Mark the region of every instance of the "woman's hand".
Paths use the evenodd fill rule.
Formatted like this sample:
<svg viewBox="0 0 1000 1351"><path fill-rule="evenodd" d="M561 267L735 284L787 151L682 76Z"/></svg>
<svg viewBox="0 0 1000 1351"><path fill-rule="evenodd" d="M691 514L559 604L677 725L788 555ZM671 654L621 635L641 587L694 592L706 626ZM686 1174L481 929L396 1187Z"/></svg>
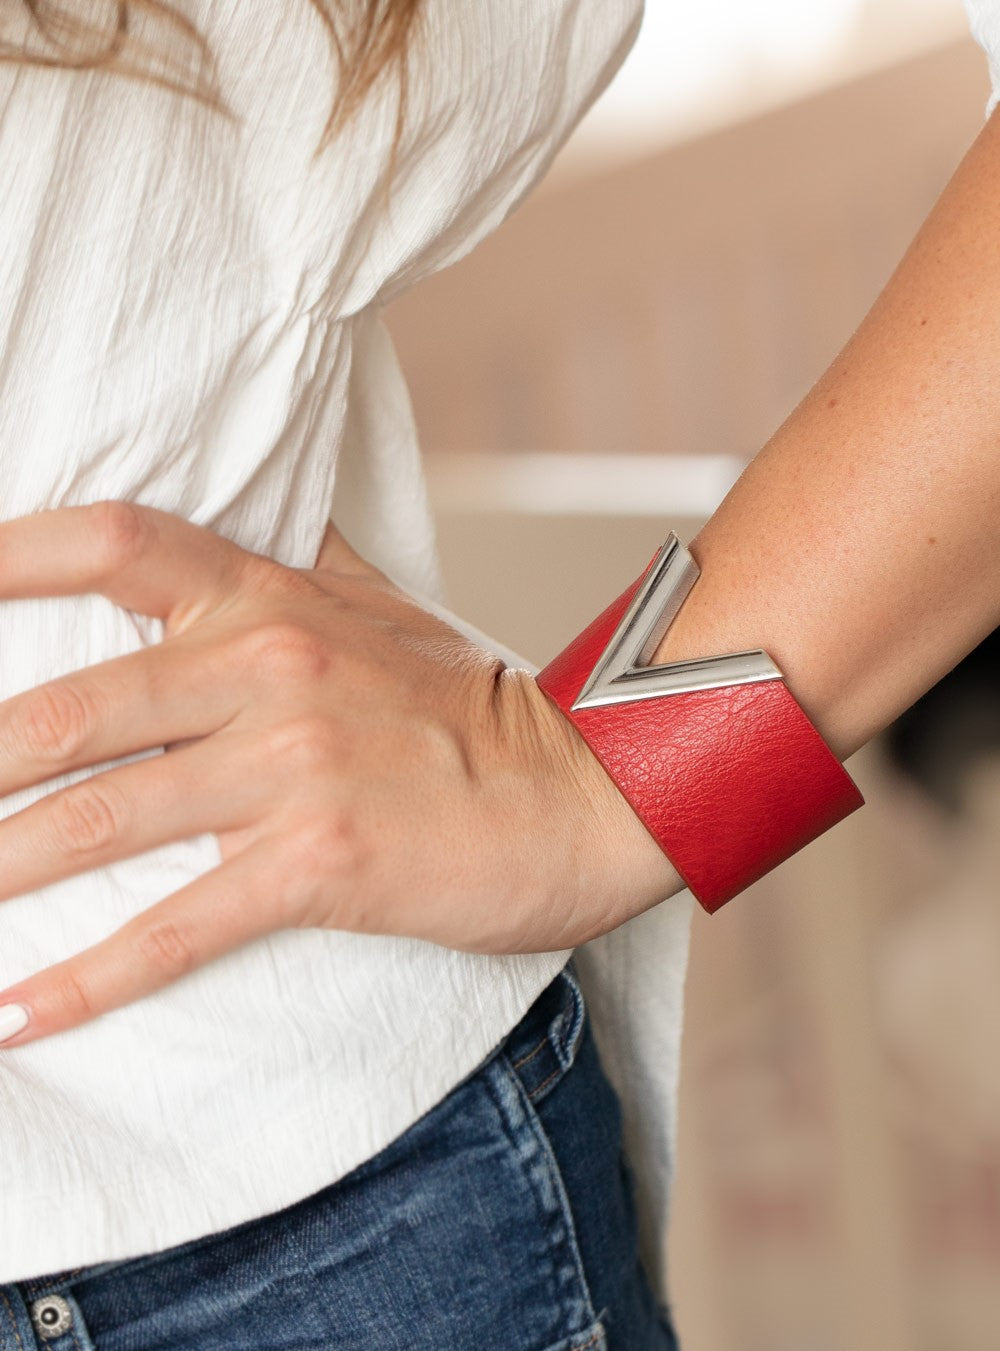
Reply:
<svg viewBox="0 0 1000 1351"><path fill-rule="evenodd" d="M78 768L161 746L166 752L115 766L48 795L0 823L0 901L97 866L210 830L217 834L223 863L135 917L103 941L0 992L0 1005L21 1004L30 1021L5 1047L50 1035L146 995L248 941L279 929L316 927L404 935L482 954L562 950L609 930L681 887L674 871L567 719L543 695L528 672L513 670L422 609L329 529L315 570L287 568L162 510L110 501L37 513L0 525L0 598L98 592L123 607L164 620L164 642L61 677L0 703L0 791L3 795Z"/></svg>

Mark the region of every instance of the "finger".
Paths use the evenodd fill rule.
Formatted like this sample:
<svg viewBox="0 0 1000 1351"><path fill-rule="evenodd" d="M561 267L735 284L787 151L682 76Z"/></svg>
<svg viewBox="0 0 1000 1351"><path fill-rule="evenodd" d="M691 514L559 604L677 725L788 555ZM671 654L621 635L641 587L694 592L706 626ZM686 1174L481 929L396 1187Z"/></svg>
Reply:
<svg viewBox="0 0 1000 1351"><path fill-rule="evenodd" d="M237 690L231 677L232 655L217 644L185 635L75 671L0 701L0 796L74 769L218 731L232 720L247 702L247 690Z"/></svg>
<svg viewBox="0 0 1000 1351"><path fill-rule="evenodd" d="M3 1006L20 1005L29 1017L24 1029L1 1043L3 1049L52 1035L87 1022L108 1011L143 998L193 972L219 956L281 927L289 878L282 871L273 841L261 841L218 867L202 875L172 895L148 908L101 942L0 992L0 1027L4 1026Z"/></svg>
<svg viewBox="0 0 1000 1351"><path fill-rule="evenodd" d="M98 593L128 609L169 621L173 628L184 627L191 619L231 594L246 560L255 556L210 531L172 514L139 504L112 500L42 511L0 524L0 598L9 598Z"/></svg>
<svg viewBox="0 0 1000 1351"><path fill-rule="evenodd" d="M281 763L270 766L266 779L259 772L261 753L260 736L247 733L223 733L158 756L148 757L90 776L46 796L0 821L0 856L5 864L0 872L0 900L4 900L125 857L133 856L163 844L208 832L235 831L259 821L275 798L292 790L293 766L283 773Z"/></svg>

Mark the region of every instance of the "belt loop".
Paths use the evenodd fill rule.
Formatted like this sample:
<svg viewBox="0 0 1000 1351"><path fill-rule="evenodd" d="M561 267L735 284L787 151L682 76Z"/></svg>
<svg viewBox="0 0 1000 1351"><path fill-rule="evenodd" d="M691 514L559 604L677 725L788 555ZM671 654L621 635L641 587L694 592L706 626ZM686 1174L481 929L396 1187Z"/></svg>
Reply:
<svg viewBox="0 0 1000 1351"><path fill-rule="evenodd" d="M552 1090L575 1060L585 1020L585 1004L575 969L569 960L539 996L505 1044L505 1053L511 1069L517 1076L530 1100L535 1103Z"/></svg>
<svg viewBox="0 0 1000 1351"><path fill-rule="evenodd" d="M564 1072L571 1066L576 1056L586 1014L586 1008L575 964L572 955L559 974L567 988L567 997L563 1000L561 1008L550 1029L550 1036L555 1054Z"/></svg>

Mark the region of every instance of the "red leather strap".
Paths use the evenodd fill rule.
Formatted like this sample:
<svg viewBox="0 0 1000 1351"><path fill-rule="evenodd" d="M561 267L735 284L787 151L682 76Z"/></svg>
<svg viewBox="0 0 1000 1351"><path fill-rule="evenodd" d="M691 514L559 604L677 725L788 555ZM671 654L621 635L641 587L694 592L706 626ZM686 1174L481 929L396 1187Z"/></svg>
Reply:
<svg viewBox="0 0 1000 1351"><path fill-rule="evenodd" d="M572 706L643 581L645 573L538 674L537 681L577 728L705 910L711 912L863 804L863 796L780 678L645 698L633 702L572 710Z"/></svg>

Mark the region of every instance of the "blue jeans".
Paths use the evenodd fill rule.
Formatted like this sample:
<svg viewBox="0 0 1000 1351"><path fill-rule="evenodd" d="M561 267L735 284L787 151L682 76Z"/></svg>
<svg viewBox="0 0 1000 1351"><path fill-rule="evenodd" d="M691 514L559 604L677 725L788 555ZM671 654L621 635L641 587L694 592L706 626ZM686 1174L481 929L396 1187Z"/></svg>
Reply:
<svg viewBox="0 0 1000 1351"><path fill-rule="evenodd" d="M250 1349L399 1351L677 1351L668 1313L656 1304L637 1255L631 1174L622 1151L620 1104L601 1067L572 963L568 964L482 1064L398 1139L343 1179L275 1213L156 1253L61 1272L0 1286L0 1351L246 1351Z"/></svg>

